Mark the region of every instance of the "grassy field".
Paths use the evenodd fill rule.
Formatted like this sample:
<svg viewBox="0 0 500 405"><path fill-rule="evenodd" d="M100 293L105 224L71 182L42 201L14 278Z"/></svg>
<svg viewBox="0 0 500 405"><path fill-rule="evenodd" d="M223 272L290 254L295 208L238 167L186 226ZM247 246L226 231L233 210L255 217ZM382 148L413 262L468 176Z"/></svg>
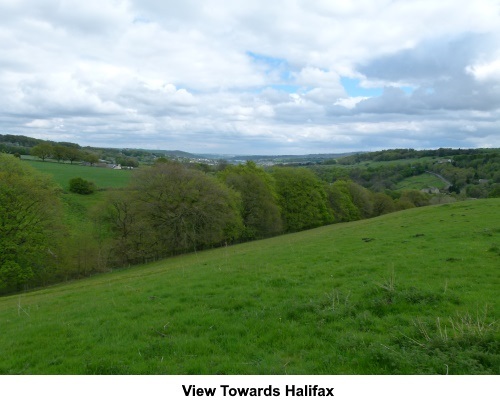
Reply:
<svg viewBox="0 0 500 405"><path fill-rule="evenodd" d="M43 162L39 160L24 157L23 161L30 165L39 171L52 177L55 182L60 185L63 191L61 198L65 207L64 214L65 223L72 229L73 233L78 233L92 226L92 222L89 218L89 213L93 207L104 201L109 190L126 187L134 172L129 170L116 170L105 168L85 166L78 164L60 163L49 161ZM76 177L80 177L97 185L97 191L89 195L81 195L69 192L69 180Z"/></svg>
<svg viewBox="0 0 500 405"><path fill-rule="evenodd" d="M78 164L60 163L28 159L29 160L22 159L38 170L51 176L56 183L60 184L64 191L68 191L69 187L69 180L76 177L80 177L84 179L95 183L98 189L117 188L125 187L128 183L133 172L128 170L115 170L106 168L83 166Z"/></svg>
<svg viewBox="0 0 500 405"><path fill-rule="evenodd" d="M7 374L500 374L500 333L498 321L500 313L500 199L488 199L408 210L368 220L334 225L265 240L196 253L122 270L29 293L0 298L0 373Z"/></svg>
<svg viewBox="0 0 500 405"><path fill-rule="evenodd" d="M439 188L443 188L446 184L436 176L426 173L420 175L409 177L396 184L395 190L404 190L409 189L420 190L424 188L434 187Z"/></svg>

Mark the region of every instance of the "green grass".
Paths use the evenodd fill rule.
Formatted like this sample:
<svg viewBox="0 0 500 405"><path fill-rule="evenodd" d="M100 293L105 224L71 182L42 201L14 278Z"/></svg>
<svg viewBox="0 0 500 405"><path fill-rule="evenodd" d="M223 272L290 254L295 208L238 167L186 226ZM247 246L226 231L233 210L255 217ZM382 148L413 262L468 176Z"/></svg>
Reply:
<svg viewBox="0 0 500 405"><path fill-rule="evenodd" d="M50 162L51 161L44 162L37 160L24 160L29 164L36 169L51 176L56 183L60 184L64 191L68 191L69 187L69 180L76 177L80 177L91 182L95 183L98 189L119 188L125 187L130 180L133 171L125 170L115 170L106 168L85 166L77 164L62 163Z"/></svg>
<svg viewBox="0 0 500 405"><path fill-rule="evenodd" d="M407 178L400 182L396 184L395 188L396 190L411 189L420 190L424 188L434 187L441 188L445 186L445 183L435 176L427 173L425 173L420 175L414 176Z"/></svg>
<svg viewBox="0 0 500 405"><path fill-rule="evenodd" d="M181 256L28 293L0 298L0 373L7 374L446 374L500 374L499 294L500 280L500 199L488 199L408 210L368 220L334 225L285 236Z"/></svg>
<svg viewBox="0 0 500 405"><path fill-rule="evenodd" d="M49 161L43 162L39 160L31 159L26 159L23 156L23 161L30 165L39 171L48 175L62 188L63 192L61 197L64 205L64 218L65 222L70 228L74 234L82 233L83 230L91 229L92 225L92 221L89 217L89 213L95 206L104 201L108 192L113 189L126 187L130 180L134 172L129 170L114 170L106 168L85 166L78 164L60 163ZM69 180L76 177L80 177L97 185L97 191L89 195L81 195L69 192Z"/></svg>

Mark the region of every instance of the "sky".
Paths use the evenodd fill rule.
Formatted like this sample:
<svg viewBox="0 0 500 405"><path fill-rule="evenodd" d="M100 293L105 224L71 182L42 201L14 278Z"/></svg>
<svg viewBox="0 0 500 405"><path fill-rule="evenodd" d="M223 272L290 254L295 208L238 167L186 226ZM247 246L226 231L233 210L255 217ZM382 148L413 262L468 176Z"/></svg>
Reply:
<svg viewBox="0 0 500 405"><path fill-rule="evenodd" d="M395 148L435 149L441 147L463 148L500 147L500 0L176 0L0 0L0 133L104 147L181 150L194 153L240 154L297 154L372 151Z"/></svg>

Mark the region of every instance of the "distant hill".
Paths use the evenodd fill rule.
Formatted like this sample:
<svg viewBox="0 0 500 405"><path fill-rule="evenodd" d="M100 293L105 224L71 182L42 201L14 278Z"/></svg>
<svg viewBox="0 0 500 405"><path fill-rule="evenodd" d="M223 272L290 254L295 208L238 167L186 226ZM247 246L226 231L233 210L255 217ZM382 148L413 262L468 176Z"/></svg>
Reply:
<svg viewBox="0 0 500 405"><path fill-rule="evenodd" d="M264 161L300 162L307 161L321 161L331 159L336 159L349 156L360 152L350 152L348 153L337 153L315 154L293 155L240 155L236 154L232 155L222 154L197 154L197 156L212 159L222 159L230 162L235 161L253 161L257 162Z"/></svg>

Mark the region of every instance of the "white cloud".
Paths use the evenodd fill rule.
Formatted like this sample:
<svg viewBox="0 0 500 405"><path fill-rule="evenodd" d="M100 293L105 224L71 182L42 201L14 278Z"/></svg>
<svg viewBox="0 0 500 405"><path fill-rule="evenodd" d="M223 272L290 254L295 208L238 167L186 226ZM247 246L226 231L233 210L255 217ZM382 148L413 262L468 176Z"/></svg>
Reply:
<svg viewBox="0 0 500 405"><path fill-rule="evenodd" d="M404 141L412 147L500 145L494 131L500 126L499 58L500 40L500 6L497 0L458 1L452 0L305 1L223 0L194 1L118 0L31 0L3 1L0 7L0 133L13 133L113 146L153 146L165 148L237 153L263 152L274 153L300 153L385 147ZM382 96L351 94L342 85L341 76L360 78L362 87L386 86ZM411 86L412 92L405 92L402 86Z"/></svg>
<svg viewBox="0 0 500 405"><path fill-rule="evenodd" d="M340 106L350 109L354 108L359 102L369 99L369 97L358 96L356 97L351 97L339 99L333 104Z"/></svg>
<svg viewBox="0 0 500 405"><path fill-rule="evenodd" d="M477 80L482 81L489 81L500 82L500 58L484 63L480 63L475 65L467 66L466 71L474 76Z"/></svg>

